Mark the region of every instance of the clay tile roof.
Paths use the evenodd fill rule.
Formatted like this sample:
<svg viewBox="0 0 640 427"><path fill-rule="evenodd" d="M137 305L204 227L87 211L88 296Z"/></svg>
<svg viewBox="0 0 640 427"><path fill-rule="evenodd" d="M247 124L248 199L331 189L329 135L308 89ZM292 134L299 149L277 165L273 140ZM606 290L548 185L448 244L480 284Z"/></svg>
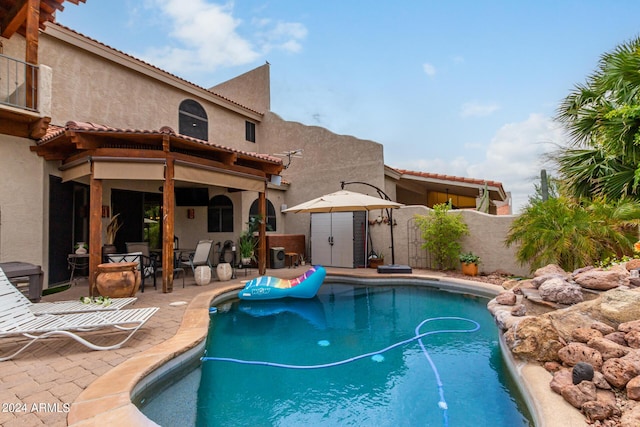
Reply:
<svg viewBox="0 0 640 427"><path fill-rule="evenodd" d="M498 188L504 194L504 189L502 183L497 181L455 176L435 173L413 171L401 169L396 169L400 174L406 175L428 178L444 180L456 182L461 182L480 185L485 185Z"/></svg>
<svg viewBox="0 0 640 427"><path fill-rule="evenodd" d="M163 126L158 130L132 129L126 129L110 127L105 125L90 122L68 121L64 127L54 125L50 125L44 137L37 142L38 146L63 134L68 131L83 132L108 133L118 134L163 135L168 134L180 139L229 151L278 164L282 164L282 159L271 155L245 151L222 145L213 143L177 133L171 127Z"/></svg>
<svg viewBox="0 0 640 427"><path fill-rule="evenodd" d="M144 61L120 50L116 49L97 40L87 36L77 31L56 22L52 24L69 31L100 45L134 60L144 64L181 81L194 87L208 92L217 97L251 112L262 115L264 112L257 111L253 109L224 96L214 92L207 88L198 85L185 79L160 68L154 65Z"/></svg>

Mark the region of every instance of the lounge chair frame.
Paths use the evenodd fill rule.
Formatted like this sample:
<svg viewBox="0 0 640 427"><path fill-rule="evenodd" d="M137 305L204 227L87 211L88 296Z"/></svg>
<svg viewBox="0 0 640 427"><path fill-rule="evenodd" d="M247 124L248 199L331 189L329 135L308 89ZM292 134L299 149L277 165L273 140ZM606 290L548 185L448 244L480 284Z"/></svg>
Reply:
<svg viewBox="0 0 640 427"><path fill-rule="evenodd" d="M0 339L19 335L30 340L10 355L0 356L0 362L11 359L24 351L38 340L58 335L62 335L71 338L93 350L109 350L119 348L129 340L137 330L143 326L150 317L158 311L158 307L153 307L134 309L108 310L66 314L46 314L36 316L29 307L30 303L24 296L20 297L13 292L0 293ZM78 335L77 333L107 329L114 328L121 331L128 331L127 336L116 344L105 346L95 344Z"/></svg>
<svg viewBox="0 0 640 427"><path fill-rule="evenodd" d="M23 304L27 306L33 314L37 315L52 314L63 314L84 312L97 311L105 311L118 310L138 300L134 297L130 298L114 298L110 300L110 304L106 305L96 304L92 303L86 304L78 300L70 300L55 302L45 302L33 303L17 288L12 284L0 267L0 301L3 294L11 294Z"/></svg>

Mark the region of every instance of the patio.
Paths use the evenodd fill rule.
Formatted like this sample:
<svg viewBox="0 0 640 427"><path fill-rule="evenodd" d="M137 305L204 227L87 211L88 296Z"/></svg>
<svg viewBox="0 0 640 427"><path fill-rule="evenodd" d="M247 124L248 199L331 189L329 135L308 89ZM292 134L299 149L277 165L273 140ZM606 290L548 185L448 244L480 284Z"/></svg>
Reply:
<svg viewBox="0 0 640 427"><path fill-rule="evenodd" d="M21 426L112 425L123 424L123 415L139 425L140 420L127 402L131 383L151 365L158 354L175 351L178 343L184 345L206 330L210 297L214 293L237 290L244 286L241 282L257 275L254 271L252 276L242 276L227 282L214 281L205 286L196 286L192 276L187 276L186 287L176 286L170 295L151 288L137 294L138 300L132 307L160 307L159 311L122 348L108 351L92 351L70 339L62 338L47 339L36 344L13 360L2 362L2 375L0 379L0 401L6 406L0 413L0 424L6 427ZM86 280L66 291L44 297L43 302L73 299L89 294ZM529 375L544 394L542 406L548 411L557 396L563 404L562 398L549 391L548 382L539 377L539 370ZM328 269L328 273L354 277L381 276L375 269ZM290 269L280 269L266 272L283 278L296 277L306 270L304 266ZM442 273L426 270L417 270L411 277L443 277ZM498 287L490 284L466 282L466 285L480 286L493 291ZM568 423L572 418L571 414L557 419L564 425L579 425ZM105 334L104 341L109 342L115 338ZM75 402L73 410L69 415L70 405ZM176 302L186 302L181 305L170 305ZM459 279L446 278L455 283ZM121 377L123 368L127 376ZM111 369L122 364L116 371ZM3 346L10 341L4 339ZM526 369L521 373L526 376Z"/></svg>

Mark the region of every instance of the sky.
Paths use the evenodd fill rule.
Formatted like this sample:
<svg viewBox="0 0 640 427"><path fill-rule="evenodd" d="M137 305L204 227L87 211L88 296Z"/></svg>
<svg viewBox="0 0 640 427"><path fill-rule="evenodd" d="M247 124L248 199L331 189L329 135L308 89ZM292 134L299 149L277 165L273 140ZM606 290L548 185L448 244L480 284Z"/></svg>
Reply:
<svg viewBox="0 0 640 427"><path fill-rule="evenodd" d="M533 193L542 168L554 174L548 154L567 143L564 131L554 119L560 102L596 69L601 55L640 35L640 2L636 0L402 0L352 1L238 0L225 2L209 0L87 0L85 4L64 3L65 9L57 14L58 22L83 34L206 88L213 86L269 62L271 71L271 110L284 119L327 128L333 132L383 143L385 164L396 168L498 181L512 194L514 214L519 212Z"/></svg>

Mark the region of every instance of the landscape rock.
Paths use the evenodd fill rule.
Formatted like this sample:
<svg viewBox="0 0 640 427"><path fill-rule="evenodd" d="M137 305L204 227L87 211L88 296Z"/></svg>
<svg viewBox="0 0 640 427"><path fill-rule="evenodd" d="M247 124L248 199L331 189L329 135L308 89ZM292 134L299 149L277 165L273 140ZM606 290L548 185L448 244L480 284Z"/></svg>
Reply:
<svg viewBox="0 0 640 427"><path fill-rule="evenodd" d="M517 299L516 295L512 292L506 291L508 292L503 292L499 294L495 297L497 303L502 305L513 306L517 303Z"/></svg>
<svg viewBox="0 0 640 427"><path fill-rule="evenodd" d="M627 333L633 331L640 331L640 320L632 320L619 324L617 330L620 332Z"/></svg>
<svg viewBox="0 0 640 427"><path fill-rule="evenodd" d="M564 281L568 278L567 274L563 272L563 274L556 274L556 273L538 276L531 279L531 283L536 289L538 288L544 283L548 280L553 279L559 279L563 281Z"/></svg>
<svg viewBox="0 0 640 427"><path fill-rule="evenodd" d="M629 273L624 266L612 266L611 268L607 269L594 268L577 274L573 277L573 280L582 287L588 289L604 291L623 286L629 286Z"/></svg>
<svg viewBox="0 0 640 427"><path fill-rule="evenodd" d="M570 404L576 408L581 409L586 402L592 401L596 401L597 398L595 385L592 382L584 381L577 385L571 385L562 389L561 392L562 397Z"/></svg>
<svg viewBox="0 0 640 427"><path fill-rule="evenodd" d="M635 320L640 318L640 291L632 289L615 289L601 294L599 306L600 312L604 319L612 323L619 324Z"/></svg>
<svg viewBox="0 0 640 427"><path fill-rule="evenodd" d="M533 277L549 276L553 275L557 275L565 278L569 278L569 274L563 269L559 266L555 264L549 264L539 268L534 272Z"/></svg>
<svg viewBox="0 0 640 427"><path fill-rule="evenodd" d="M604 338L623 346L626 346L625 333L617 331L606 335L605 334Z"/></svg>
<svg viewBox="0 0 640 427"><path fill-rule="evenodd" d="M572 383L575 385L579 384L583 381L592 381L594 374L594 370L592 365L588 363L584 362L579 362L572 368Z"/></svg>
<svg viewBox="0 0 640 427"><path fill-rule="evenodd" d="M630 260L625 263L625 268L629 271L635 269L640 269L640 259L635 258Z"/></svg>
<svg viewBox="0 0 640 427"><path fill-rule="evenodd" d="M504 334L504 338L507 345L514 355L527 360L534 360L542 362L558 360L558 352L563 346L557 331L553 326L549 318L541 316L537 317L525 317L510 328Z"/></svg>
<svg viewBox="0 0 640 427"><path fill-rule="evenodd" d="M572 370L564 368L554 372L552 379L550 383L550 388L556 393L561 395L562 389L574 385L572 381Z"/></svg>
<svg viewBox="0 0 640 427"><path fill-rule="evenodd" d="M512 289L517 287L520 284L521 280L515 279L509 279L505 281L502 284L503 289L508 290L512 290Z"/></svg>
<svg viewBox="0 0 640 427"><path fill-rule="evenodd" d="M614 411L614 407L608 403L597 400L592 400L584 403L581 408L586 417L589 422L600 421L609 418L613 415Z"/></svg>
<svg viewBox="0 0 640 427"><path fill-rule="evenodd" d="M551 373L554 373L560 371L561 369L565 369L560 363L555 361L550 361L552 362L545 362L543 365L545 369L546 370Z"/></svg>
<svg viewBox="0 0 640 427"><path fill-rule="evenodd" d="M581 287L575 284L570 283L558 277L547 279L539 288L540 295L543 300L548 301L555 302L560 304L569 305L578 303L584 300Z"/></svg>
<svg viewBox="0 0 640 427"><path fill-rule="evenodd" d="M585 362L591 365L593 368L598 370L602 367L603 363L602 355L596 350L584 344L574 342L569 344L558 351L558 356L563 363L569 366L573 366L580 362Z"/></svg>
<svg viewBox="0 0 640 427"><path fill-rule="evenodd" d="M607 360L613 358L618 358L622 357L626 355L630 352L630 348L625 346L609 340L603 337L595 337L586 344L590 347L597 350L602 356L603 360Z"/></svg>
<svg viewBox="0 0 640 427"><path fill-rule="evenodd" d="M634 331L636 330L628 332L624 336L624 338L628 346L632 348L636 349L640 348L640 331Z"/></svg>
<svg viewBox="0 0 640 427"><path fill-rule="evenodd" d="M583 327L579 327L572 331L572 337L575 341L579 342L586 343L595 338L602 338L603 334L599 331L595 329Z"/></svg>
<svg viewBox="0 0 640 427"><path fill-rule="evenodd" d="M603 336L609 334L616 332L616 328L613 327L602 322L593 322L590 327L593 329L597 330L602 333Z"/></svg>
<svg viewBox="0 0 640 427"><path fill-rule="evenodd" d="M592 381L596 386L599 390L611 390L612 388L610 384L605 379L603 374L599 371L594 371L594 377Z"/></svg>
<svg viewBox="0 0 640 427"><path fill-rule="evenodd" d="M520 317L524 316L527 314L527 310L525 305L523 304L517 304L512 308L511 313L513 316Z"/></svg>
<svg viewBox="0 0 640 427"><path fill-rule="evenodd" d="M588 328L593 322L594 316L597 316L594 301L587 301L562 309L554 311L541 316L543 317L547 317L551 320L554 327L561 337L566 341L572 341L573 331L578 328Z"/></svg>
<svg viewBox="0 0 640 427"><path fill-rule="evenodd" d="M620 427L636 427L640 426L640 405L638 405L623 413L620 419Z"/></svg>
<svg viewBox="0 0 640 427"><path fill-rule="evenodd" d="M613 386L621 389L625 387L630 380L638 375L638 371L632 362L623 358L616 358L607 360L603 363L601 371L607 381Z"/></svg>
<svg viewBox="0 0 640 427"><path fill-rule="evenodd" d="M630 380L629 381L626 386L627 397L630 399L637 401L640 400L640 376L636 376Z"/></svg>

